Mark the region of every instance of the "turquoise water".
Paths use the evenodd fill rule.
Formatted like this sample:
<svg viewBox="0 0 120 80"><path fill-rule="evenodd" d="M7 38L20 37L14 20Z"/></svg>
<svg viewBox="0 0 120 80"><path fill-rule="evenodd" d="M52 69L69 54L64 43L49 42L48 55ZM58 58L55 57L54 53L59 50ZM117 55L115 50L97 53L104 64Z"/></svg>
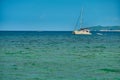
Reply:
<svg viewBox="0 0 120 80"><path fill-rule="evenodd" d="M32 31L28 32L24 31L15 31L11 32L7 31L0 31L0 80L120 80L120 33L114 32L101 33L104 35L96 35L96 32L93 32L93 35L89 36L81 35L72 35L71 32L36 32Z"/></svg>

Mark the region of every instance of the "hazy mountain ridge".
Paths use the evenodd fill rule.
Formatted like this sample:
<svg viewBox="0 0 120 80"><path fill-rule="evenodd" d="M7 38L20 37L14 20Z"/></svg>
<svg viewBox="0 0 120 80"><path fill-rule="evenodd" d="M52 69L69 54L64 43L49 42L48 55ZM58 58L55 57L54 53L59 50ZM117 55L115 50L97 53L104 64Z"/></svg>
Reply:
<svg viewBox="0 0 120 80"><path fill-rule="evenodd" d="M105 30L120 30L120 26L93 26L91 27L88 28L92 31L96 31Z"/></svg>

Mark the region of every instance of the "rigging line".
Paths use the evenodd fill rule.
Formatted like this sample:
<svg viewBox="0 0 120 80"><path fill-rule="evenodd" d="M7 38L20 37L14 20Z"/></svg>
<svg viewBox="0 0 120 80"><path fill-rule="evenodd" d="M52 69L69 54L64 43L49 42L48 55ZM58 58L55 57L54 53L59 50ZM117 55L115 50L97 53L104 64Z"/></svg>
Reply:
<svg viewBox="0 0 120 80"><path fill-rule="evenodd" d="M75 25L74 30L76 30L80 19L80 14Z"/></svg>
<svg viewBox="0 0 120 80"><path fill-rule="evenodd" d="M80 12L80 14L75 25L74 30L76 30L78 25L79 25L79 20L80 22L80 29L82 26L82 19L83 7Z"/></svg>
<svg viewBox="0 0 120 80"><path fill-rule="evenodd" d="M82 23L83 17L82 19L83 11L83 7L81 10L80 21L80 28L82 28Z"/></svg>

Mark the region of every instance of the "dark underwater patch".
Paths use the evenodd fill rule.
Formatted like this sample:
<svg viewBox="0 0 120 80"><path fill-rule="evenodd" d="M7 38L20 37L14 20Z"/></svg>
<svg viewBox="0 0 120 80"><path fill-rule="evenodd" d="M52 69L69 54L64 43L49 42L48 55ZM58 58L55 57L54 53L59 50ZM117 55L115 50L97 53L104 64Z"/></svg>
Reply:
<svg viewBox="0 0 120 80"><path fill-rule="evenodd" d="M99 70L102 70L100 71L109 72L113 72L120 73L120 69L112 69L104 68Z"/></svg>

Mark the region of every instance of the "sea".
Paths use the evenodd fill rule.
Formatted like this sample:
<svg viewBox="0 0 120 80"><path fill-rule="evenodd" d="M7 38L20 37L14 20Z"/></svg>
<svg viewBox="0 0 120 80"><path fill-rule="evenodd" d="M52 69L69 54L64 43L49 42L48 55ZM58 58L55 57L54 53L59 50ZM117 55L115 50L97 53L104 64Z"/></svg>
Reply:
<svg viewBox="0 0 120 80"><path fill-rule="evenodd" d="M71 31L0 31L0 80L120 80L120 32L98 32L96 31L92 32L92 35L73 35ZM99 33L100 35L97 34Z"/></svg>

